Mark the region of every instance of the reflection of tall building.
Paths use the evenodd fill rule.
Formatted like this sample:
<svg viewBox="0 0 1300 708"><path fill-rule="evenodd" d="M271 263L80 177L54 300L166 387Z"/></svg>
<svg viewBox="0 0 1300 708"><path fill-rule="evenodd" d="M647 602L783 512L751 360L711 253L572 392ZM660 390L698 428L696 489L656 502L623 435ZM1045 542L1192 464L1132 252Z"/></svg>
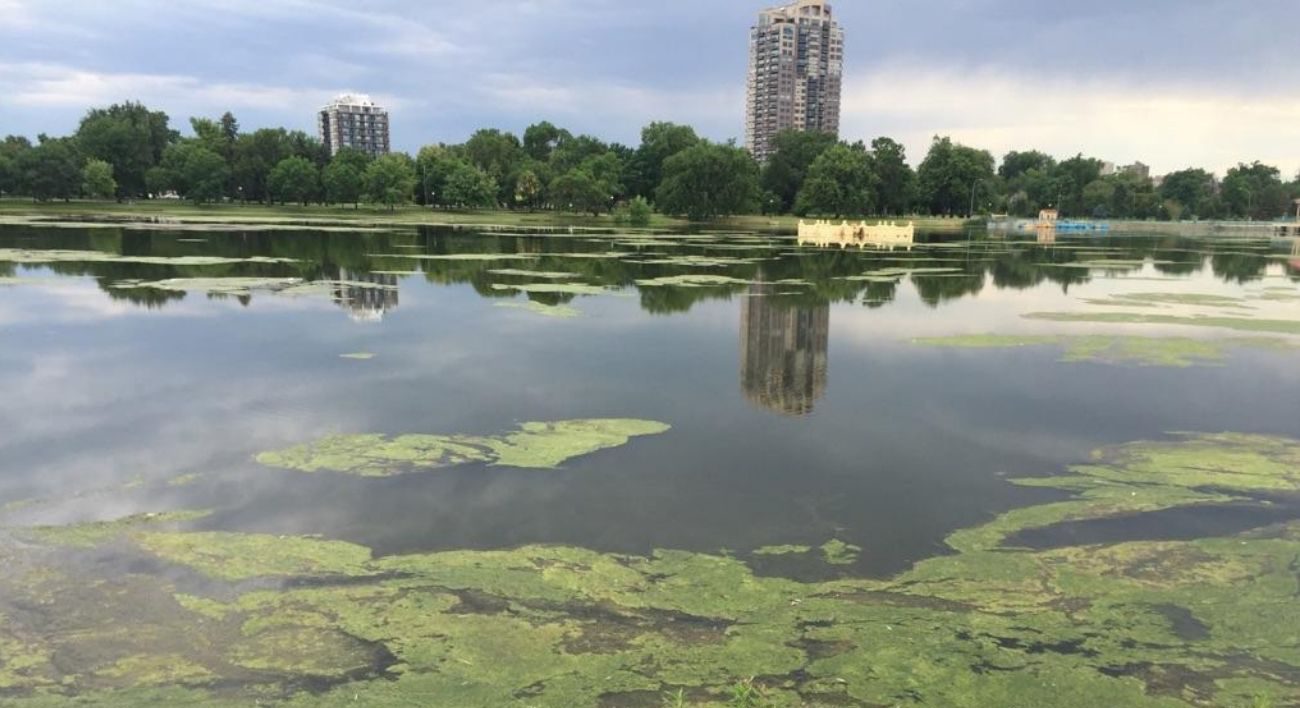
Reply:
<svg viewBox="0 0 1300 708"><path fill-rule="evenodd" d="M762 282L751 285L741 309L741 384L746 397L755 404L786 415L801 416L813 412L816 401L825 395L828 376L829 304L807 307L776 302L774 285Z"/></svg>
<svg viewBox="0 0 1300 708"><path fill-rule="evenodd" d="M397 275L391 275L343 271L333 290L333 301L348 312L350 319L359 322L378 322L382 320L386 312L397 308L399 304L399 291Z"/></svg>

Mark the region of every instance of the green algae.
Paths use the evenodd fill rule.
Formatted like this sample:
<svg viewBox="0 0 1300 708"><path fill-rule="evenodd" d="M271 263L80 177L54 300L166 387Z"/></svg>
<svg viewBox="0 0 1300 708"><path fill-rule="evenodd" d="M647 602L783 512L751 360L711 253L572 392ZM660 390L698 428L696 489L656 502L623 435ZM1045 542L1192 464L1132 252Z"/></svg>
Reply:
<svg viewBox="0 0 1300 708"><path fill-rule="evenodd" d="M541 283L511 284L495 283L491 286L494 290L503 291L521 292L531 294L552 294L590 296L605 294L610 291L605 287L578 283Z"/></svg>
<svg viewBox="0 0 1300 708"><path fill-rule="evenodd" d="M1127 294L1115 294L1110 297L1118 304L1131 304L1143 306L1176 305L1184 305L1204 307L1243 309L1246 307L1242 299L1233 297L1210 294L1188 293L1129 293Z"/></svg>
<svg viewBox="0 0 1300 708"><path fill-rule="evenodd" d="M365 352L357 352L355 353L351 353L339 355L339 358L358 361L367 361L376 358L375 353Z"/></svg>
<svg viewBox="0 0 1300 708"><path fill-rule="evenodd" d="M470 436L406 435L389 438L379 435L342 435L330 436L309 444L257 455L258 462L267 466L304 472L332 471L366 477L387 477L418 469L432 469L474 462L481 462L510 467L541 469L555 468L571 459L625 444L635 437L657 435L668 431L671 427L660 422L628 419L588 419L571 421L523 423L517 432L499 436Z"/></svg>
<svg viewBox="0 0 1300 708"><path fill-rule="evenodd" d="M492 275L511 276L547 280L562 280L580 277L579 274L569 272L547 271L536 271L517 269L495 269L487 271Z"/></svg>
<svg viewBox="0 0 1300 708"><path fill-rule="evenodd" d="M1007 349L1028 347L1051 346L1064 348L1062 361L1070 363L1084 362L1110 364L1128 364L1182 368L1198 365L1221 363L1226 357L1229 349L1242 348L1284 350L1295 346L1283 339L1255 338L1240 338L1221 340L1205 340L1185 338L1164 338L1112 335L1002 335L985 334L915 339L914 344L930 347L960 349Z"/></svg>
<svg viewBox="0 0 1300 708"><path fill-rule="evenodd" d="M750 280L718 275L698 274L684 274L686 275L669 276L647 279L639 279L634 282L638 287L677 287L684 288L713 287L735 285L750 285Z"/></svg>
<svg viewBox="0 0 1300 708"><path fill-rule="evenodd" d="M810 553L814 550L811 546L797 545L775 545L762 547L755 549L752 553L759 556L802 555Z"/></svg>
<svg viewBox="0 0 1300 708"><path fill-rule="evenodd" d="M110 521L102 521L68 525L32 527L21 531L44 542L74 547L93 547L143 528L159 526L175 526L195 521L209 516L211 511L174 511L174 512L138 514Z"/></svg>
<svg viewBox="0 0 1300 708"><path fill-rule="evenodd" d="M551 305L530 300L526 302L504 302L494 303L495 307L521 310L545 317L568 319L580 317L582 313L578 309L568 305Z"/></svg>
<svg viewBox="0 0 1300 708"><path fill-rule="evenodd" d="M1300 607L1294 603L1300 523L1275 532L1185 541L1138 541L1037 551L1005 544L1015 533L1072 519L1117 517L1145 510L1300 491L1300 440L1239 434L1189 435L1107 448L1064 475L1015 481L1068 493L1068 500L1013 511L948 538L955 553L926 560L890 579L807 582L758 575L737 558L679 551L633 556L548 546L375 557L365 546L313 538L149 531L129 536L144 554L214 578L211 597L119 579L68 587L55 577L34 581L19 571L0 579L0 704L47 705L75 696L99 705L157 704L163 694L138 693L170 676L178 705L231 697L207 686L236 686L246 702L309 706L358 705L555 706L644 704L678 692L692 704L725 704L745 685L774 705L1005 706L1221 706L1290 705L1300 701ZM129 621L157 592L170 593L172 608L153 612L142 630L112 631L99 620L120 614ZM57 632L41 635L2 608L33 601L57 620ZM820 547L768 546L767 553L822 552L828 560L859 551L841 540ZM5 568L22 568L24 551L0 547ZM96 649L90 668L78 673L68 658L88 654L87 641ZM239 585L258 578L282 578L286 582ZM550 432L524 429L520 437Z"/></svg>
<svg viewBox="0 0 1300 708"><path fill-rule="evenodd" d="M265 257L234 258L210 256L181 256L173 257L151 256L131 256L95 251L0 249L0 262L23 264L44 264L69 262L80 263L121 263L176 266L206 266L244 264L274 264L297 263L296 259Z"/></svg>
<svg viewBox="0 0 1300 708"><path fill-rule="evenodd" d="M834 539L819 547L825 562L831 565L851 565L856 563L862 548L837 539Z"/></svg>
<svg viewBox="0 0 1300 708"><path fill-rule="evenodd" d="M1026 319L1057 322L1123 324L1150 324L1184 326L1226 329L1240 331L1295 335L1300 335L1300 320L1257 319L1213 316L1183 316L1148 314L1125 312L1088 313L1083 312L1042 312L1023 315Z"/></svg>

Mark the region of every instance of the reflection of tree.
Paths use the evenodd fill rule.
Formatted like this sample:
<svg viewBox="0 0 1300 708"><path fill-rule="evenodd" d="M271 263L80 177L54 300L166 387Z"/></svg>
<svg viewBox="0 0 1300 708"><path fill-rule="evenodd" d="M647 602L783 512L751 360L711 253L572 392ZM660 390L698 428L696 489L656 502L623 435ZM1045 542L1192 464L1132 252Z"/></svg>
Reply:
<svg viewBox="0 0 1300 708"><path fill-rule="evenodd" d="M1266 256L1246 253L1219 253L1211 256L1211 263L1214 273L1225 281L1241 284L1262 279L1266 273L1269 261Z"/></svg>
<svg viewBox="0 0 1300 708"><path fill-rule="evenodd" d="M756 404L782 414L799 416L811 413L817 401L826 393L827 377L830 304L811 307L802 307L779 301L773 297L776 285L756 281L741 305L741 384L746 397Z"/></svg>

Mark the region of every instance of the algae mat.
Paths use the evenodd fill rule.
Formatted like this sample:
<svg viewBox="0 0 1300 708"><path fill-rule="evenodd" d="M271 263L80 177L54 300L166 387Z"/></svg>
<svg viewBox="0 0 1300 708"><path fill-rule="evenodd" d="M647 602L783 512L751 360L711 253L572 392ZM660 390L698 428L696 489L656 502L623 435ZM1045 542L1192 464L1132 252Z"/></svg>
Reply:
<svg viewBox="0 0 1300 708"><path fill-rule="evenodd" d="M954 349L1011 349L1029 347L1058 347L1064 349L1063 362L1074 363L1131 364L1141 366L1160 366L1182 368L1198 365L1214 365L1226 360L1229 349L1289 350L1297 347L1287 340L1272 338L1234 338L1219 340L1098 335L1003 335L988 334L915 339L914 344L928 347Z"/></svg>
<svg viewBox="0 0 1300 708"><path fill-rule="evenodd" d="M634 437L657 435L668 431L671 427L660 422L628 419L587 419L566 421L525 423L515 432L499 436L439 435L406 435L390 438L380 435L335 435L305 445L259 454L256 459L264 465L303 472L331 471L366 477L388 477L419 469L430 469L477 462L520 468L555 468L568 460L604 449L621 446Z"/></svg>
<svg viewBox="0 0 1300 708"><path fill-rule="evenodd" d="M1073 521L1119 519L1145 512L1300 492L1300 440L1220 433L1110 447L1063 475L1014 482L1070 492L1069 500L1016 510L949 538L953 554L925 561L887 581L847 578L815 583L755 575L743 556L660 551L644 556L612 555L562 546L378 557L365 547L337 540L162 529L157 524L99 524L92 533L44 534L43 542L0 545L0 701L2 705L585 706L735 705L736 695L748 696L746 706L1285 706L1300 702L1300 522L1285 523L1229 537L1130 542L1034 551L1014 544L1017 534ZM73 579L58 564L89 546L138 560L132 572ZM828 564L854 550L832 541L821 550ZM758 548L757 554L811 553L807 546Z"/></svg>

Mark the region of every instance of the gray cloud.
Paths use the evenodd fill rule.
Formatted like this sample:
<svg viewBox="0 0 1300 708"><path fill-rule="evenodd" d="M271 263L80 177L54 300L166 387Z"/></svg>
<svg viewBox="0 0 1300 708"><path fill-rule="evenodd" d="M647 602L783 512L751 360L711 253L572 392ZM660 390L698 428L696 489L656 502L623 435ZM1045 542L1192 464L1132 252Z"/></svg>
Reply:
<svg viewBox="0 0 1300 708"><path fill-rule="evenodd" d="M691 122L714 139L740 136L747 30L762 2L669 0L636 4L613 0L482 0L471 5L443 1L377 0L362 6L340 0L118 0L0 0L0 132L68 132L86 106L134 97L154 103L179 119L233 109L247 127L272 124L311 130L314 108L335 91L354 90L375 94L393 106L397 146L410 151L428 142L463 140L476 126L492 125L515 130L544 117L615 140L634 143L642 123L664 118ZM1169 161L1159 169L1183 167L1169 155L1220 169L1238 159L1273 159L1293 170L1300 162L1290 133L1278 133L1268 150L1260 148L1280 126L1297 123L1291 87L1277 77L1294 75L1300 62L1271 29L1294 16L1292 1L1151 0L1144 2L1041 3L1036 0L878 0L866 3L844 1L836 8L848 33L846 137L857 139L887 133L905 138L914 152L925 148L923 136L946 131L968 140L988 139L999 150L1023 136L1061 154L1081 151L1118 160ZM988 79L1007 99L1001 132L982 100L973 117L968 104ZM1196 109L1186 120L1201 127L1168 130L1179 109L1159 112L1159 122L1138 109L1145 100ZM956 93L946 105L931 105L935 76ZM1081 130L1083 117L1099 115L1108 131ZM1050 94L1052 113L1030 104L1036 91ZM894 82L892 98L880 90L882 82ZM1113 131L1126 117L1131 131Z"/></svg>

